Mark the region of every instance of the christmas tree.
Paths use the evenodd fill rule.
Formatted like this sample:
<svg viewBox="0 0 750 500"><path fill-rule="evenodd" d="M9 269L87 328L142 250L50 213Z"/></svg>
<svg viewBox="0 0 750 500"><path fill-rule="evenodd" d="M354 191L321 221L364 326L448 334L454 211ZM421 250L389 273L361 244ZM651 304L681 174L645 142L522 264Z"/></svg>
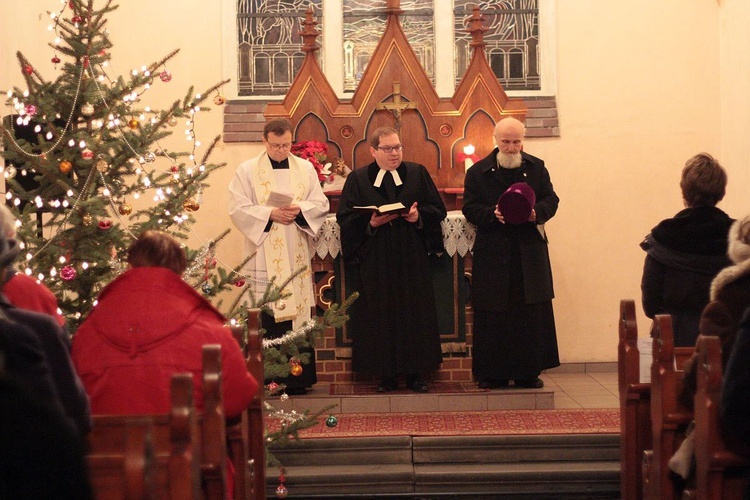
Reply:
<svg viewBox="0 0 750 500"><path fill-rule="evenodd" d="M52 52L50 62L34 63L18 51L17 58L26 89L16 88L5 91L11 114L0 123L4 147L6 200L19 220L17 237L23 246L21 271L40 280L56 294L71 334L85 318L101 289L125 269L125 250L145 229L161 230L187 241L211 173L225 165L209 160L220 139L219 135L203 146L195 133L198 117L208 109L203 105L210 97L218 107L225 103L219 89L229 81L221 81L197 94L192 87L161 111L144 105L144 96L153 85L168 85L172 77L165 64L178 54L178 49L124 76L114 74L106 16L118 7L109 0L97 7L98 0L69 0L56 12L51 12ZM251 280L240 272L245 261L228 267L217 256L217 248L228 229L196 249L186 248L190 264L184 278L211 300L233 323L242 323L247 306L260 307L284 298L283 288L294 276L272 279L263 298L257 302L250 293L240 293L226 306L219 298L223 292L245 290ZM343 325L350 299L278 340L264 342L267 378L288 376L295 361L307 362L299 353L300 346L311 345L325 328ZM296 436L297 430L314 424L317 415L276 413L286 422L283 431L268 437L272 441ZM177 127L183 128L189 145L188 151L174 151L164 144Z"/></svg>

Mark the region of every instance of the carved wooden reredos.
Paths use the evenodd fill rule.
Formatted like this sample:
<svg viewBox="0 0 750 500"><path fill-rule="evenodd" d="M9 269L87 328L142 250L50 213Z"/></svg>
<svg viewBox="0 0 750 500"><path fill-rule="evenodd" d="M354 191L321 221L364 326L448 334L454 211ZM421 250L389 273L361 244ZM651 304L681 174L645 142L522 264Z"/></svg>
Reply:
<svg viewBox="0 0 750 500"><path fill-rule="evenodd" d="M344 101L339 100L319 66L315 56L318 33L311 8L307 13L302 34L305 59L283 102L267 104L264 114L266 118L287 117L296 125L295 139L327 142L330 156L339 156L353 169L372 162L367 141L370 132L381 126L393 126L401 130L405 160L419 162L427 167L439 188L462 187L465 169L454 160L468 143L475 146L477 155L483 157L493 149L492 126L504 116L513 116L523 121L526 115L526 108L522 99L509 99L489 66L485 53L483 18L476 6L469 21L473 50L472 59L452 98L439 98L406 38L400 23L400 0L387 0L385 30L351 99Z"/></svg>

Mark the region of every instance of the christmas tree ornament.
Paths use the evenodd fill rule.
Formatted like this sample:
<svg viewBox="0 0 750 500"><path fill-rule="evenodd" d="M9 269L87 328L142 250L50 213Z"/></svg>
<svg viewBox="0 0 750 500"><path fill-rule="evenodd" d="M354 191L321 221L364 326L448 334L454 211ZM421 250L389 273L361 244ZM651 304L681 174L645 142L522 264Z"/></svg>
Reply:
<svg viewBox="0 0 750 500"><path fill-rule="evenodd" d="M154 162L156 158L154 153L152 152L148 152L144 155L144 159L145 163L149 164Z"/></svg>
<svg viewBox="0 0 750 500"><path fill-rule="evenodd" d="M188 212L193 212L197 211L200 207L200 206L194 199L190 198L186 199L183 203L183 208Z"/></svg>
<svg viewBox="0 0 750 500"><path fill-rule="evenodd" d="M284 393L280 395L280 400L283 402L289 400L289 395L285 393Z"/></svg>
<svg viewBox="0 0 750 500"><path fill-rule="evenodd" d="M101 219L98 224L98 228L101 230L105 231L111 228L112 226L112 221L108 219Z"/></svg>
<svg viewBox="0 0 750 500"><path fill-rule="evenodd" d="M61 62L61 60L56 54L51 60L55 65Z"/></svg>
<svg viewBox="0 0 750 500"><path fill-rule="evenodd" d="M178 120L176 117L172 116L167 120L168 125L172 126L170 127L174 127L178 124Z"/></svg>
<svg viewBox="0 0 750 500"><path fill-rule="evenodd" d="M220 93L215 96L213 101L215 105L219 106L224 105L226 101L224 97L223 97Z"/></svg>
<svg viewBox="0 0 750 500"><path fill-rule="evenodd" d="M326 419L326 426L330 428L333 428L337 426L338 422L337 418L335 416L331 415Z"/></svg>
<svg viewBox="0 0 750 500"><path fill-rule="evenodd" d="M88 56L84 56L83 61L82 59L83 66L84 68L88 68L90 63L89 58ZM86 75L86 73L83 74Z"/></svg>
<svg viewBox="0 0 750 500"><path fill-rule="evenodd" d="M137 119L133 118L128 121L128 127L134 130L138 128L140 123Z"/></svg>
<svg viewBox="0 0 750 500"><path fill-rule="evenodd" d="M159 74L159 76L161 81L166 83L170 81L171 81L172 77L171 73L169 71L165 70Z"/></svg>
<svg viewBox="0 0 750 500"><path fill-rule="evenodd" d="M77 273L75 268L69 265L66 265L61 269L60 274L61 278L65 281L70 281L76 278Z"/></svg>
<svg viewBox="0 0 750 500"><path fill-rule="evenodd" d="M294 376L299 376L301 375L303 371L303 367L299 363L295 363L291 366L290 371L290 373Z"/></svg>
<svg viewBox="0 0 750 500"><path fill-rule="evenodd" d="M284 484L279 484L276 489L275 492L277 498L282 499L286 498L288 494L288 490Z"/></svg>
<svg viewBox="0 0 750 500"><path fill-rule="evenodd" d="M81 107L81 114L84 116L89 117L93 115L95 110L93 105L91 103L85 102Z"/></svg>
<svg viewBox="0 0 750 500"><path fill-rule="evenodd" d="M101 158L97 160L96 164L96 168L99 172L104 173L108 170L109 166L107 162L107 161L102 158Z"/></svg>
<svg viewBox="0 0 750 500"><path fill-rule="evenodd" d="M82 217L82 223L86 226L90 226L93 222L93 216L89 214L84 214Z"/></svg>
<svg viewBox="0 0 750 500"><path fill-rule="evenodd" d="M132 208L129 204L125 203L123 203L118 207L118 211L121 215L126 216L131 214L132 212Z"/></svg>
<svg viewBox="0 0 750 500"><path fill-rule="evenodd" d="M173 173L175 173L179 172L179 167L177 165L173 165L170 167L170 171Z"/></svg>
<svg viewBox="0 0 750 500"><path fill-rule="evenodd" d="M284 300L280 299L275 302L275 308L279 310L283 310L286 308L286 304Z"/></svg>
<svg viewBox="0 0 750 500"><path fill-rule="evenodd" d="M267 385L269 392L273 392L277 390L279 386L278 383L274 382L272 382Z"/></svg>
<svg viewBox="0 0 750 500"><path fill-rule="evenodd" d="M204 294L210 294L212 290L212 286L208 283L207 282L203 284L201 288Z"/></svg>
<svg viewBox="0 0 750 500"><path fill-rule="evenodd" d="M27 115L32 116L36 115L37 109L35 105L30 105L32 104L25 106L24 110L26 114Z"/></svg>
<svg viewBox="0 0 750 500"><path fill-rule="evenodd" d="M72 163L66 160L62 160L58 165L60 172L68 174L72 169Z"/></svg>
<svg viewBox="0 0 750 500"><path fill-rule="evenodd" d="M33 72L34 71L32 66L28 64L27 64L25 65L24 65L22 70L25 75L30 76Z"/></svg>
<svg viewBox="0 0 750 500"><path fill-rule="evenodd" d="M81 153L82 158L85 160L89 160L93 159L94 155L94 154L90 149L86 148Z"/></svg>
<svg viewBox="0 0 750 500"><path fill-rule="evenodd" d="M71 18L71 21L76 24L78 24L82 23L83 19L81 16L77 15Z"/></svg>
<svg viewBox="0 0 750 500"><path fill-rule="evenodd" d="M4 173L5 178L9 179L13 179L17 174L17 171L15 167L11 165L10 165L5 168Z"/></svg>
<svg viewBox="0 0 750 500"><path fill-rule="evenodd" d="M234 285L237 287L243 287L245 284L245 280L241 279L236 281L235 280Z"/></svg>
<svg viewBox="0 0 750 500"><path fill-rule="evenodd" d="M280 467L280 473L278 479L280 483L276 489L276 494L277 498L286 498L288 494L288 491L284 484L285 482L285 476L284 469Z"/></svg>

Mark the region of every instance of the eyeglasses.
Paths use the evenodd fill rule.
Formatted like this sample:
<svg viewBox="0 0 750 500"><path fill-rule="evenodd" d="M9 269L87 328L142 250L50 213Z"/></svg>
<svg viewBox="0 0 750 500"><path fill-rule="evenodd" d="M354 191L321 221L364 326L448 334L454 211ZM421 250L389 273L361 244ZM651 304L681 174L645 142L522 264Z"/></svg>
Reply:
<svg viewBox="0 0 750 500"><path fill-rule="evenodd" d="M397 145L393 146L379 146L376 148L387 154L389 154L392 152L398 152L402 150L403 146L401 145Z"/></svg>
<svg viewBox="0 0 750 500"><path fill-rule="evenodd" d="M290 143L277 144L268 142L267 144L271 149L279 151L283 150L287 150L291 148L292 144Z"/></svg>

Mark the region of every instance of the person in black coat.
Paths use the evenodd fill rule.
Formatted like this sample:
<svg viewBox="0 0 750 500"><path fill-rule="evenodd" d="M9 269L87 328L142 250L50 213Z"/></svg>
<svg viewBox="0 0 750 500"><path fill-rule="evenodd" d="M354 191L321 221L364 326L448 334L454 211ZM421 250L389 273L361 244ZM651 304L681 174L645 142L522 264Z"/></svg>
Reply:
<svg viewBox="0 0 750 500"><path fill-rule="evenodd" d="M544 382L538 377L542 370L560 366L552 302L554 296L552 275L544 224L555 215L559 202L543 160L522 151L525 128L516 118L505 118L497 123L495 130L496 149L469 168L465 176L463 213L468 221L478 227L473 251L471 299L474 312L472 372L481 388L506 387L512 378L516 387L542 388ZM521 220L509 220L510 213L503 213L498 205L499 197L516 183L523 183L533 190L533 202L528 198L529 214Z"/></svg>
<svg viewBox="0 0 750 500"><path fill-rule="evenodd" d="M0 313L5 321L9 345L9 349L20 349L23 344L28 345L27 336L32 335L35 347L40 350L39 377L29 377L28 381L33 392L39 395L41 400L60 406L64 413L82 436L89 432L92 424L91 420L89 400L82 383L73 366L70 356L70 342L65 329L49 315L21 309L10 304L0 290ZM0 283L4 283L5 274L8 270L8 266L15 258L19 251L17 242L13 239L0 238ZM46 378L42 371L46 372L51 382L51 389L47 385Z"/></svg>
<svg viewBox="0 0 750 500"><path fill-rule="evenodd" d="M647 255L645 260L641 284L643 310L650 319L659 314L670 314L672 318L675 347L694 347L699 331L699 322L703 310L709 302L709 289L712 281L719 271L730 264L727 254L727 236L733 220L715 205L725 196L727 178L726 173L719 163L709 154L701 153L689 159L683 169L680 185L686 207L672 218L659 222L641 244Z"/></svg>
<svg viewBox="0 0 750 500"><path fill-rule="evenodd" d="M398 389L400 375L405 375L407 387L416 393L429 391L423 375L439 368L442 358L436 307L430 267L430 254L444 251L441 224L447 213L438 191L424 165L403 161L401 138L395 128L383 127L375 130L370 137L370 151L375 161L352 172L346 179L336 217L341 231L342 254L358 283L359 298L350 306L350 328L353 333L352 367L355 372L380 377L379 393ZM358 206L379 206L399 202L404 206L404 213L380 214L374 211L354 208Z"/></svg>

